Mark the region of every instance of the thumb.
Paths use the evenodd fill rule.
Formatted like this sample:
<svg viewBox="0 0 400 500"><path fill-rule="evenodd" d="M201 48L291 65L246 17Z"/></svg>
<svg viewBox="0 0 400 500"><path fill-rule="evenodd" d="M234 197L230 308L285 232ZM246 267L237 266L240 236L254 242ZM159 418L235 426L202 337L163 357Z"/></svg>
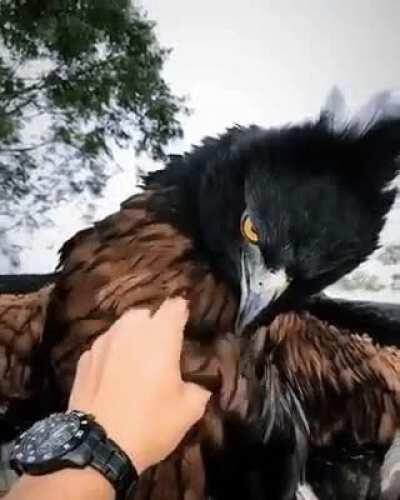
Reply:
<svg viewBox="0 0 400 500"><path fill-rule="evenodd" d="M207 404L212 394L211 392L205 389L197 384L187 382L189 383L185 383L185 403L193 418L193 423L197 422L204 414Z"/></svg>

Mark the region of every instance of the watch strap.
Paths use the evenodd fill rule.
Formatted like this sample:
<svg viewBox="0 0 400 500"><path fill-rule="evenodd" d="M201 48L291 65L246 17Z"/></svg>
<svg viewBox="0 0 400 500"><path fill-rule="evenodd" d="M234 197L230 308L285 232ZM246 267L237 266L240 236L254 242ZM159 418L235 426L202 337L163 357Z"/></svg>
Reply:
<svg viewBox="0 0 400 500"><path fill-rule="evenodd" d="M138 475L130 459L122 449L111 439L107 437L103 428L97 422L92 421L91 430L84 442L85 446L89 447L92 453L92 457L89 465L97 470L112 484L116 491L117 495L117 500L124 500L134 489L138 480Z"/></svg>
<svg viewBox="0 0 400 500"><path fill-rule="evenodd" d="M105 429L96 421L94 416L73 409L69 414L74 414L80 419L81 425L73 446L66 452L56 455L48 461L40 459L35 464L35 460L20 460L21 450L21 444L26 438L25 434L32 430L25 431L17 440L10 457L10 467L19 474L25 473L35 475L40 475L70 467L76 467L81 468L87 466L92 467L97 470L111 483L115 490L117 500L125 500L133 493L138 480L138 475L128 455L112 439L108 438ZM51 419L60 416L54 413L42 421L47 423L51 426Z"/></svg>

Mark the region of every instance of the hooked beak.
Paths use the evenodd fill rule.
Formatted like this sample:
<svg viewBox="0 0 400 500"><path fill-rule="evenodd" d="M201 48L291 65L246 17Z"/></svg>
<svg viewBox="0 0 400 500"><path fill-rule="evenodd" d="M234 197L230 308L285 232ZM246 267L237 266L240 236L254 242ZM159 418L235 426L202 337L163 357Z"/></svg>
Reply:
<svg viewBox="0 0 400 500"><path fill-rule="evenodd" d="M266 269L264 260L258 247L252 246L241 253L241 296L238 315L236 321L236 333L242 333L246 328L258 315L278 298L287 288L289 284L289 280L285 271L283 268L273 272Z"/></svg>

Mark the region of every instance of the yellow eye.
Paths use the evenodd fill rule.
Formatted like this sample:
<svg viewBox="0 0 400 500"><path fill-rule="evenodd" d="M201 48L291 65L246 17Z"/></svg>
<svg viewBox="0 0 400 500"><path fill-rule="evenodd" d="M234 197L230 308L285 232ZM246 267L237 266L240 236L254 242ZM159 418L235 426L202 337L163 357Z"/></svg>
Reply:
<svg viewBox="0 0 400 500"><path fill-rule="evenodd" d="M241 223L241 232L244 237L249 241L252 243L256 243L260 240L259 239L258 233L251 219L248 215L244 215L242 218Z"/></svg>

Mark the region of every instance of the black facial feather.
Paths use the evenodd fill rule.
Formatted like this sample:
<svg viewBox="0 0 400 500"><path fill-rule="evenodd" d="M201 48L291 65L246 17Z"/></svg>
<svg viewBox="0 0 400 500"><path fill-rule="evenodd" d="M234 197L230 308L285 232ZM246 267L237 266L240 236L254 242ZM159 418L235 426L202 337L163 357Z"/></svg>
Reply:
<svg viewBox="0 0 400 500"><path fill-rule="evenodd" d="M377 248L379 235L395 196L395 189L385 189L394 178L399 168L398 157L400 153L400 119L382 120L372 125L363 134L350 126L339 132L334 131L323 115L319 120L301 125L267 130L254 126L248 128L234 127L217 139L208 138L186 155L172 158L164 170L149 174L144 180L145 186L159 185L169 189L171 194L168 207L154 206L167 218L193 237L202 256L221 274L235 286L240 285L240 254L252 243L246 242L240 232L240 220L244 210L248 211L259 234L258 251L262 254L264 269L273 272L284 268L291 283L284 295L287 299L296 299L321 290L352 270Z"/></svg>

